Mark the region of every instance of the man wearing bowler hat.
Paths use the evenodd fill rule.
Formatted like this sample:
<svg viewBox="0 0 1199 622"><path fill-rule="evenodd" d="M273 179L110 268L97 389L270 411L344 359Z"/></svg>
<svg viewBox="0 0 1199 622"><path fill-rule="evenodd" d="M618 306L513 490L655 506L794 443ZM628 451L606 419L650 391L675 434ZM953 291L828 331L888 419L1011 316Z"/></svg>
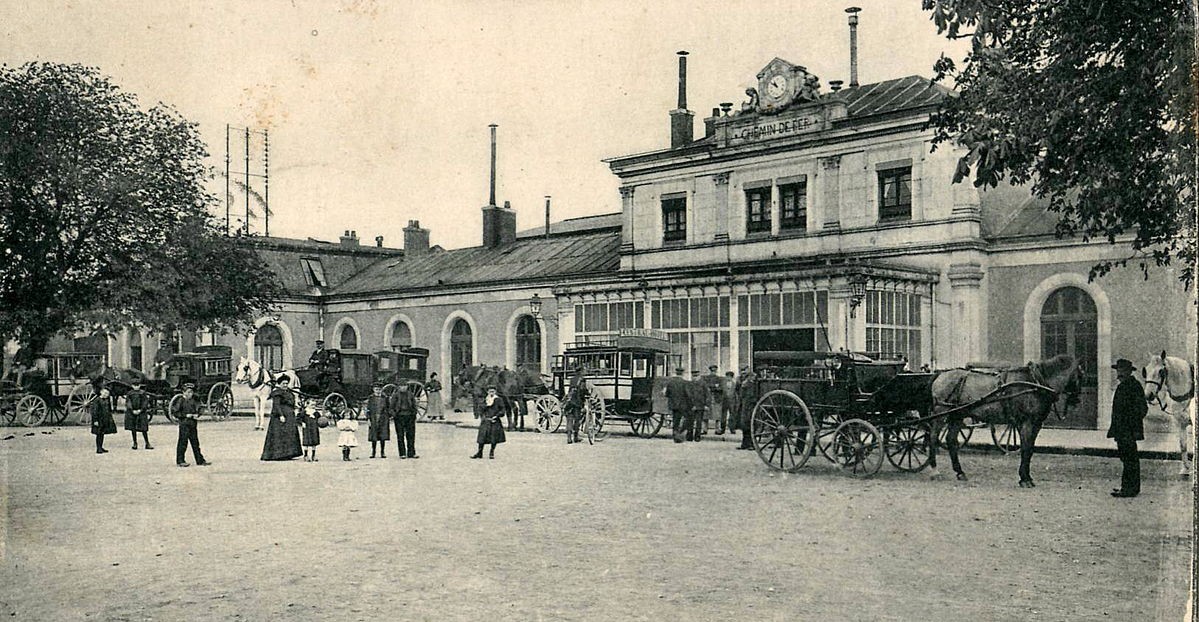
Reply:
<svg viewBox="0 0 1199 622"><path fill-rule="evenodd" d="M1140 384L1133 376L1134 367L1131 361L1121 358L1111 368L1116 370L1118 385L1113 397L1111 413L1111 425L1106 437L1115 439L1118 455L1123 465L1120 488L1112 491L1111 496L1125 498L1138 496L1140 490L1140 472L1138 451L1136 441L1144 439L1143 428L1143 421L1148 409Z"/></svg>

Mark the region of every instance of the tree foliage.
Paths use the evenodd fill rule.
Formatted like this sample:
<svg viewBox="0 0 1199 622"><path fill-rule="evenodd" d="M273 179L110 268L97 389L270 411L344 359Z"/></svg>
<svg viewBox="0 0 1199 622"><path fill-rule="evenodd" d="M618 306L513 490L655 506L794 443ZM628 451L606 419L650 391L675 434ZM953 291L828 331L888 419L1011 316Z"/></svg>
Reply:
<svg viewBox="0 0 1199 622"><path fill-rule="evenodd" d="M960 96L949 99L934 118L935 144L957 140L969 150L959 163L954 182L973 176L975 186L994 186L1004 180L1027 185L1058 214L1057 234L1121 241L1131 236L1131 256L1121 261L1100 263L1092 271L1092 277L1139 258L1143 271L1175 261L1186 286L1194 279L1196 219L1195 18L1190 0L922 0L939 32L951 38L969 38L972 47L960 63L942 56L935 68L938 80L951 77Z"/></svg>
<svg viewBox="0 0 1199 622"><path fill-rule="evenodd" d="M20 67L0 66L0 338L16 338L39 349L52 336L63 331L114 331L129 325L220 330L246 328L255 317L267 312L280 293L275 277L255 253L236 239L227 237L208 211L216 199L205 188L211 172L204 162L207 153L195 126L162 104L143 110L133 95L123 92L92 67L31 62Z"/></svg>

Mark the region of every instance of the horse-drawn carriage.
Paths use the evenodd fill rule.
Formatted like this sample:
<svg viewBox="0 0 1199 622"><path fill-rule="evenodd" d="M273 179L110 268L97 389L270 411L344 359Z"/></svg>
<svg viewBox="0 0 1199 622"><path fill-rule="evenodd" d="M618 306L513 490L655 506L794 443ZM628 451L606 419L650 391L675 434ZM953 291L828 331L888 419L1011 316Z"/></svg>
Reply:
<svg viewBox="0 0 1199 622"><path fill-rule="evenodd" d="M571 378L577 369L586 369L585 379L595 389L588 407L597 413L597 422L603 434L603 422L617 419L627 421L636 435L646 438L654 437L663 425L665 416L653 408L655 382L667 376L671 356L667 335L660 331L645 329L623 329L614 339L567 345L562 354L555 357L552 369L552 380L548 394L535 396L539 427L546 431L554 431L561 425L563 400L567 398Z"/></svg>
<svg viewBox="0 0 1199 622"><path fill-rule="evenodd" d="M20 386L13 380L0 381L0 419L9 424L15 422L30 427L46 423L56 424L65 420L69 414L86 417L88 403L76 398L76 392L81 387L90 387L89 374L105 366L104 354L72 352L50 352L38 354L35 358L34 368L24 373Z"/></svg>
<svg viewBox="0 0 1199 622"><path fill-rule="evenodd" d="M428 397L425 392L426 371L429 352L426 348L407 347L396 350L375 352L377 362L376 381L384 383L383 394L389 397L401 385L406 385L416 400L418 412L418 419L424 419L428 405Z"/></svg>
<svg viewBox="0 0 1199 622"><path fill-rule="evenodd" d="M160 414L174 422L177 404L183 399L183 385L187 382L195 383L195 397L201 404L201 414L210 416L214 420L224 420L231 414L233 403L231 387L232 375L232 350L228 345L196 346L193 351L173 355L163 379L149 379L139 370L119 370L104 366L91 374L91 382L76 385L72 390L68 400L70 412L78 415L80 423L86 423L91 415L88 408L96 396L96 385L102 382L109 387L111 395L115 398L122 398L131 390L134 379L140 379L148 399L146 408L150 419Z"/></svg>

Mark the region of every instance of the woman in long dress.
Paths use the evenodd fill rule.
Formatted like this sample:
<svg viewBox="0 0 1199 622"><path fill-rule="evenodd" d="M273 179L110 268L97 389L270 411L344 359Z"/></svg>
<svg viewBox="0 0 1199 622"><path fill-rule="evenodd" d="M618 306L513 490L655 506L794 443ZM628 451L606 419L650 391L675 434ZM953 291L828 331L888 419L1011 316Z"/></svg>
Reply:
<svg viewBox="0 0 1199 622"><path fill-rule="evenodd" d="M490 445L489 459L494 459L496 445L505 442L506 438L502 421L507 409L503 399L498 395L496 386L488 386L487 395L482 402L482 410L477 440L478 451L471 456L472 460L482 458L483 449L486 445Z"/></svg>
<svg viewBox="0 0 1199 622"><path fill-rule="evenodd" d="M295 411L295 397L290 388L290 379L285 376L279 379L278 386L271 392L272 409L261 459L265 461L289 460L302 455L301 441Z"/></svg>

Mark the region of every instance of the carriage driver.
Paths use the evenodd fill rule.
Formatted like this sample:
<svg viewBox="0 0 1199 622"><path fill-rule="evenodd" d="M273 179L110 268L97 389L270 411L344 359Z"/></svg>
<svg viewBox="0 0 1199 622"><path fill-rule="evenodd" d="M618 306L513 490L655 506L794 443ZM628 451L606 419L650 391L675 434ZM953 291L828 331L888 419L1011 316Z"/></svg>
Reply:
<svg viewBox="0 0 1199 622"><path fill-rule="evenodd" d="M158 348L155 354L152 370L153 377L156 379L165 379L169 365L174 357L174 349L167 339L160 339Z"/></svg>
<svg viewBox="0 0 1199 622"><path fill-rule="evenodd" d="M308 368L324 372L328 363L328 353L324 347L324 341L319 339L315 341L315 349L309 357Z"/></svg>
<svg viewBox="0 0 1199 622"><path fill-rule="evenodd" d="M15 382L18 387L22 386L23 379L26 373L34 369L35 363L35 357L31 348L27 345L22 345L13 356L12 364L9 370L8 374Z"/></svg>

